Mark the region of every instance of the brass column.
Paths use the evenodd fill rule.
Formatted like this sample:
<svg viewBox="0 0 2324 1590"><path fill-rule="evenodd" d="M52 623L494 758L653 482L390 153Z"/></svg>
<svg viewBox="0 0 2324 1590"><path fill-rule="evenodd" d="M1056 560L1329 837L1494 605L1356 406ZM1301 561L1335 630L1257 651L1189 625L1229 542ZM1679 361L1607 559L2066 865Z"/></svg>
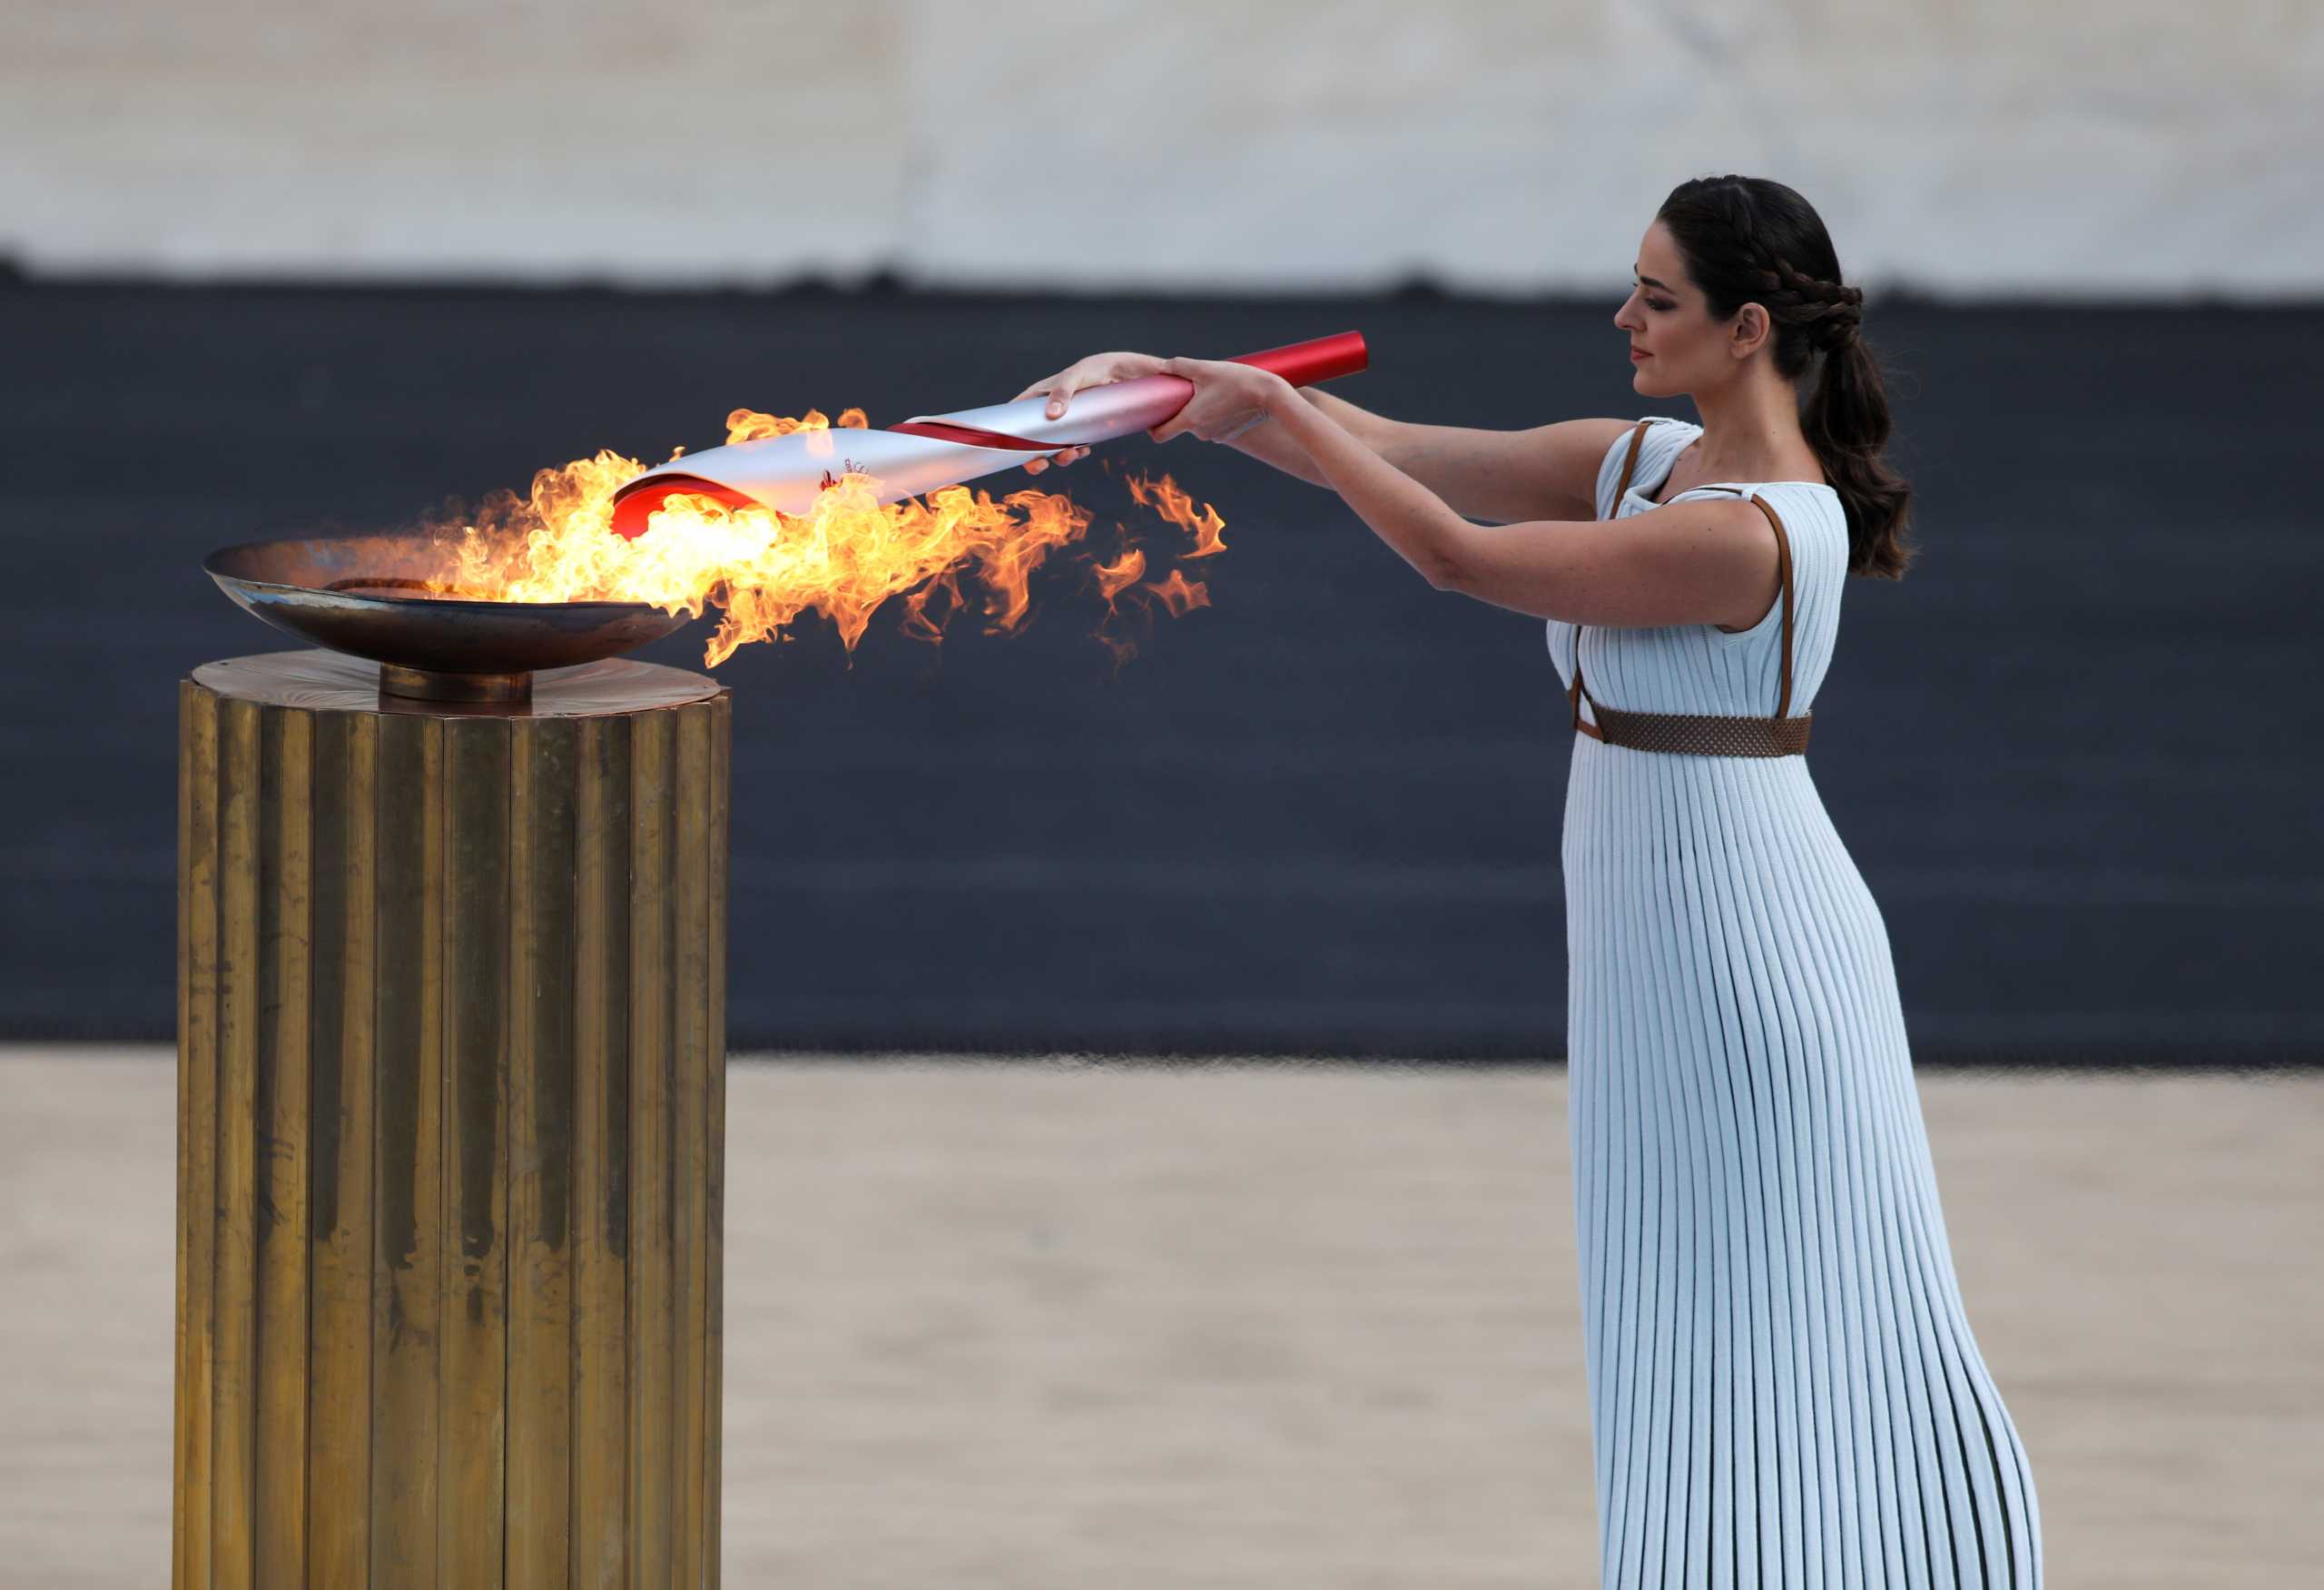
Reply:
<svg viewBox="0 0 2324 1590"><path fill-rule="evenodd" d="M621 660L540 674L527 705L423 703L380 696L370 667L314 650L207 664L181 683L178 1272L173 1584L211 1586L712 1586L718 1577L729 695L702 675Z"/></svg>

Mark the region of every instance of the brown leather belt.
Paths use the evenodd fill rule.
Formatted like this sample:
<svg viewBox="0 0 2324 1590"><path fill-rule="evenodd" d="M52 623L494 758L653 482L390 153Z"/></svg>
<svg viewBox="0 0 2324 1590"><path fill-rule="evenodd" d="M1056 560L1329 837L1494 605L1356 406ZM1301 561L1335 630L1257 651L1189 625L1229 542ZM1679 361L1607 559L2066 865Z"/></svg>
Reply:
<svg viewBox="0 0 2324 1590"><path fill-rule="evenodd" d="M1774 756L1805 754L1813 714L1787 716L1792 686L1793 590L1790 554L1786 528L1773 507L1754 492L1749 499L1768 517L1777 540L1783 618L1780 695L1777 713L1773 717L1635 712L1605 706L1588 696L1596 722L1584 722L1580 705L1588 695L1582 677L1580 649L1581 626L1574 626L1574 664L1570 692L1575 730L1605 743L1639 750L1709 755ZM1633 430L1614 505L1617 516L1630 484L1650 420L1641 420Z"/></svg>

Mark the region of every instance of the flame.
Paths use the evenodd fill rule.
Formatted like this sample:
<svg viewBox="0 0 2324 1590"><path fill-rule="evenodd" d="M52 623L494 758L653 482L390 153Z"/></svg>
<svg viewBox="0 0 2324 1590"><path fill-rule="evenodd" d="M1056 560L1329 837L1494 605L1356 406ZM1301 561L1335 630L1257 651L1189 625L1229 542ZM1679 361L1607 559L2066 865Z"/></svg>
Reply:
<svg viewBox="0 0 2324 1590"><path fill-rule="evenodd" d="M1164 581L1150 583L1145 588L1157 595L1172 617L1180 617L1193 608L1210 606L1206 583L1187 581L1182 570L1174 568Z"/></svg>
<svg viewBox="0 0 2324 1590"><path fill-rule="evenodd" d="M704 661L715 667L745 643L780 638L803 613L816 611L832 622L851 652L882 604L901 597L906 632L934 641L955 611L979 607L990 634L1019 628L1031 614L1031 577L1052 555L1082 540L1093 516L1064 495L1024 489L1000 496L958 485L886 505L872 477L850 471L823 491L804 516L675 493L650 516L645 534L628 539L611 530L613 495L645 466L608 449L592 457L537 473L526 496L496 492L470 521L444 527L449 557L437 584L471 597L529 603L626 600L698 617L714 605L722 613ZM1132 479L1133 495L1196 538L1188 558L1220 551L1222 519L1165 478ZM795 420L737 408L728 418L729 442L832 428L820 410ZM1146 553L1131 548L1109 566L1090 558L1108 606L1147 575ZM1173 569L1167 579L1143 584L1176 616L1209 603L1206 589ZM864 410L848 408L837 419L839 428L866 428ZM961 588L966 575L983 588L973 601Z"/></svg>
<svg viewBox="0 0 2324 1590"><path fill-rule="evenodd" d="M1182 556L1188 559L1213 555L1226 549L1221 535L1225 522L1207 503L1196 514L1194 499L1166 475L1157 480L1132 473L1125 479L1135 499L1141 505L1153 507L1163 518L1196 535L1196 548Z"/></svg>
<svg viewBox="0 0 2324 1590"><path fill-rule="evenodd" d="M1141 579L1146 572L1147 561L1143 550L1131 548L1113 565L1098 565L1095 568L1102 596L1111 604L1125 588Z"/></svg>
<svg viewBox="0 0 2324 1590"><path fill-rule="evenodd" d="M793 419L737 408L727 416L728 445L753 440L781 437L802 431L830 430L835 424L840 428L868 429L868 417L863 410L852 407L843 410L835 422L812 408L802 419Z"/></svg>

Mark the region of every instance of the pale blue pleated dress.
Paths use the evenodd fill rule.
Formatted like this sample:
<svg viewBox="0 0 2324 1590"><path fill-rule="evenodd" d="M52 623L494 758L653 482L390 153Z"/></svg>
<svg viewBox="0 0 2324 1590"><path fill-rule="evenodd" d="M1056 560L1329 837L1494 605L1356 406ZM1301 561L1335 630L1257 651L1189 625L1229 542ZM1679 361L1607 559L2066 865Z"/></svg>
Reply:
<svg viewBox="0 0 2324 1590"><path fill-rule="evenodd" d="M1569 1081L1580 1259L1604 1586L2040 1588L2039 1508L2027 1456L1978 1349L1955 1275L1883 917L1823 807L1807 756L1723 756L1640 751L1574 735L1562 841L1569 933ZM1591 697L1633 711L1773 716L1777 709L1781 603L1751 629L1729 636L1712 625L1581 629L1582 667ZM1781 480L1691 489L1685 498L1758 491L1783 518L1792 548L1796 608L1792 716L1809 712L1834 654L1848 556L1844 510L1828 486ZM1597 487L1600 518L1642 513L1699 425L1658 418L1644 440L1631 490L1615 502L1628 433L1603 460ZM1551 620L1547 638L1562 682L1571 683L1573 626Z"/></svg>

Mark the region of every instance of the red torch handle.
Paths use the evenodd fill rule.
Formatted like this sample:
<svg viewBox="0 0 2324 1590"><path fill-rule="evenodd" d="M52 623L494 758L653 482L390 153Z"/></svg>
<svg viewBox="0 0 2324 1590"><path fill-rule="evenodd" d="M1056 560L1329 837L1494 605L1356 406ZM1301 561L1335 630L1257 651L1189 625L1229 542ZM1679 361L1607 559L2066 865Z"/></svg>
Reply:
<svg viewBox="0 0 2324 1590"><path fill-rule="evenodd" d="M1228 360L1256 366L1278 375L1294 386L1306 386L1360 372L1368 368L1368 351L1362 333L1353 331L1239 356Z"/></svg>

